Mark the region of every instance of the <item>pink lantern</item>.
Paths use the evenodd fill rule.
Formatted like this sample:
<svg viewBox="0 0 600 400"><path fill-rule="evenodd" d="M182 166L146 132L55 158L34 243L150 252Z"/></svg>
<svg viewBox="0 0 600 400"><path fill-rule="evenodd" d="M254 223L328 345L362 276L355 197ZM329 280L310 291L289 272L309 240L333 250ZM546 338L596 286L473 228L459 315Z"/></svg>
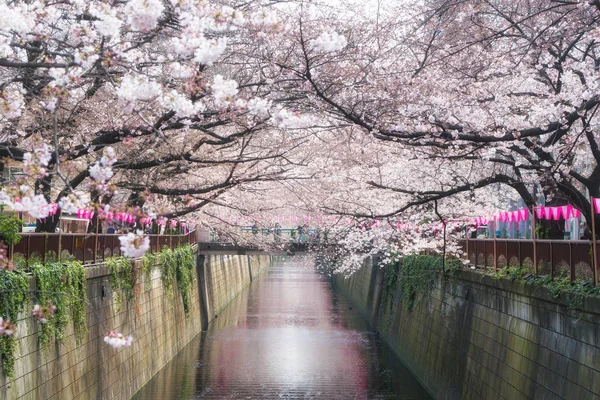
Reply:
<svg viewBox="0 0 600 400"><path fill-rule="evenodd" d="M560 218L560 207L550 207L551 211L552 219L555 220L559 220Z"/></svg>
<svg viewBox="0 0 600 400"><path fill-rule="evenodd" d="M560 207L561 213L562 218L566 220L567 219L571 216L573 207L571 206L573 205L565 205Z"/></svg>
<svg viewBox="0 0 600 400"><path fill-rule="evenodd" d="M572 211L571 216L574 218L579 218L581 213L581 211L575 208L572 208Z"/></svg>
<svg viewBox="0 0 600 400"><path fill-rule="evenodd" d="M520 219L523 221L526 221L528 218L529 214L529 210L526 208L524 208L519 210Z"/></svg>
<svg viewBox="0 0 600 400"><path fill-rule="evenodd" d="M177 223L177 221L175 220L171 220L171 227L174 228L176 227Z"/></svg>
<svg viewBox="0 0 600 400"><path fill-rule="evenodd" d="M509 211L508 213L507 211L508 221L510 223L516 222L515 221L515 213L513 211Z"/></svg>
<svg viewBox="0 0 600 400"><path fill-rule="evenodd" d="M598 198L594 198L593 201L595 209L595 211L597 214L600 213L600 199Z"/></svg>
<svg viewBox="0 0 600 400"><path fill-rule="evenodd" d="M552 218L552 208L550 207L545 207L544 210L544 218L548 220L551 220Z"/></svg>
<svg viewBox="0 0 600 400"><path fill-rule="evenodd" d="M543 206L537 206L539 207L535 207L535 211L536 217L538 220L543 219L545 214L545 207Z"/></svg>

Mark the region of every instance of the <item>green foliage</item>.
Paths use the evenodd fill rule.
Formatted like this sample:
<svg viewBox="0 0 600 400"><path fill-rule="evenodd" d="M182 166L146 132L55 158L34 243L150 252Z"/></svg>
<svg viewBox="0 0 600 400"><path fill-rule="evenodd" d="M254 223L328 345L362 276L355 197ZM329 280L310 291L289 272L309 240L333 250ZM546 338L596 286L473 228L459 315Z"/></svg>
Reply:
<svg viewBox="0 0 600 400"><path fill-rule="evenodd" d="M404 307L409 311L413 310L418 295L424 298L430 295L435 283L436 278L443 272L442 265L442 257L427 255L412 255L404 258L402 264L399 274L398 279L401 286Z"/></svg>
<svg viewBox="0 0 600 400"><path fill-rule="evenodd" d="M192 285L194 281L194 270L195 266L194 253L191 246L185 246L176 249L174 252L176 257L177 264L176 265L176 277L180 293L181 293L185 316L188 316L190 311L192 290Z"/></svg>
<svg viewBox="0 0 600 400"><path fill-rule="evenodd" d="M550 231L548 227L543 227L542 225L538 224L536 224L535 233L537 238L540 239L548 239L549 237L549 231Z"/></svg>
<svg viewBox="0 0 600 400"><path fill-rule="evenodd" d="M529 268L521 266L508 266L491 275L496 279L502 279L507 278L515 281L522 281L529 285L534 285L547 288L551 296L557 299L560 298L566 301L568 307L575 310L580 310L586 297L600 295L600 287L593 287L590 282L580 281L571 283L569 276L560 276L552 278L550 275L534 276L533 268Z"/></svg>
<svg viewBox="0 0 600 400"><path fill-rule="evenodd" d="M389 330L392 322L391 318L393 314L393 302L394 294L396 290L398 282L398 270L399 266L398 262L392 262L384 265L385 273L385 278L384 297L383 302L386 307L386 313L387 317L385 323L384 330Z"/></svg>
<svg viewBox="0 0 600 400"><path fill-rule="evenodd" d="M528 274L532 274L534 269L523 266L514 265L510 265L496 271L492 273L493 279L499 279L508 278L512 280L521 280Z"/></svg>
<svg viewBox="0 0 600 400"><path fill-rule="evenodd" d="M158 256L153 253L147 252L142 258L141 270L144 274L145 280L145 289L150 291L152 282L151 281L151 277L152 273L156 266L158 260Z"/></svg>
<svg viewBox="0 0 600 400"><path fill-rule="evenodd" d="M55 340L59 341L64 339L64 334L68 323L72 320L77 343L81 343L87 330L85 306L86 302L86 280L84 266L78 260L68 260L66 261L49 261L45 265L40 263L31 266L32 272L36 282L37 304L46 304L50 302L56 306L56 310L46 323L41 325L39 340L43 348Z"/></svg>
<svg viewBox="0 0 600 400"><path fill-rule="evenodd" d="M0 270L0 314L4 319L8 318L14 324L18 320L18 315L25 311L30 302L29 295L29 281L27 276L21 271L14 271ZM11 336L0 336L0 357L3 370L5 375L9 377L14 377L14 373L15 353L17 348L18 342L15 334Z"/></svg>
<svg viewBox="0 0 600 400"><path fill-rule="evenodd" d="M113 257L106 260L106 264L109 269L110 275L109 281L113 292L115 296L116 308L119 312L122 308L122 304L124 299L128 301L134 300L135 296L136 274L134 269L134 265L131 259L126 257Z"/></svg>
<svg viewBox="0 0 600 400"><path fill-rule="evenodd" d="M174 251L170 249L164 249L160 254L160 262L161 279L165 293L167 299L172 300L174 296L174 289L176 276L177 264L176 256Z"/></svg>
<svg viewBox="0 0 600 400"><path fill-rule="evenodd" d="M188 315L191 307L192 286L194 279L194 274L195 262L193 250L191 246L183 246L174 250L168 249L164 249L160 254L160 264L161 278L165 294L170 301L174 298L174 288L176 283L181 295L185 314Z"/></svg>
<svg viewBox="0 0 600 400"><path fill-rule="evenodd" d="M7 245L16 244L23 238L19 233L23 225L20 219L11 214L6 214L0 213L0 237Z"/></svg>

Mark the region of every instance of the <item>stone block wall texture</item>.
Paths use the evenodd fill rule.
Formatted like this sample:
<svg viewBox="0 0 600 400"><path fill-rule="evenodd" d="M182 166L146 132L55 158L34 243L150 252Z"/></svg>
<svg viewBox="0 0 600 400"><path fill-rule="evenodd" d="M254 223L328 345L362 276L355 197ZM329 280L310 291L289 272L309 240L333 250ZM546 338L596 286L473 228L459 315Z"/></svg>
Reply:
<svg viewBox="0 0 600 400"><path fill-rule="evenodd" d="M7 379L0 370L0 400L24 399L81 400L100 399L113 400L128 399L146 383L178 353L188 342L202 331L202 311L198 278L193 286L191 310L188 318L185 317L180 293L176 287L172 300L164 292L159 270L155 270L148 286L143 281L137 303L124 301L118 311L109 282L109 271L105 265L87 267L87 323L88 331L82 344L77 347L72 326L68 326L64 340L41 350L38 341L38 323L29 315L23 315L22 320L17 323L20 342L15 367L16 375L15 379ZM197 257L203 265L197 266L196 272L204 270L206 301L217 313L250 283L249 262L253 265L252 277L256 277L270 263L269 256L245 256L223 256ZM103 338L106 332L113 329L133 337L134 341L131 347L120 350L113 349L104 343ZM210 321L212 316L210 312L203 320Z"/></svg>
<svg viewBox="0 0 600 400"><path fill-rule="evenodd" d="M363 314L435 399L507 399L566 399L587 400L600 399L600 301L596 298L585 299L580 311L572 310L566 301L552 297L545 288L516 281L500 280L469 270L461 271L455 280L437 282L430 298L416 302L413 311L407 311L403 304L399 285L386 287L385 270L379 268L370 261L348 279L338 275L335 279L336 285ZM379 299L372 296L378 293Z"/></svg>

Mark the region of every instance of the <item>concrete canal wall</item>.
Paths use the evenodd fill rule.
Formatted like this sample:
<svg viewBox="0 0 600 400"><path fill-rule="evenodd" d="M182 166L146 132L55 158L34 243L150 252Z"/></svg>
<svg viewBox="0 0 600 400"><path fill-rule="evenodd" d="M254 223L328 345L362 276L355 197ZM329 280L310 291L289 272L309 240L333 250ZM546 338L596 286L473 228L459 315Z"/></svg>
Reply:
<svg viewBox="0 0 600 400"><path fill-rule="evenodd" d="M0 370L0 399L80 399L84 400L97 399L117 400L128 399L158 372L193 338L200 333L209 321L270 264L270 256L227 255L223 256L198 256L189 318L185 317L181 297L176 286L172 300L168 298L163 287L159 270L155 270L148 287L142 281L137 305L124 301L119 311L111 292L108 267L101 265L87 268L87 317L88 331L82 344L76 345L73 328L69 325L65 340L44 350L38 347L38 325L28 313L17 324L20 344L15 365L16 377L8 380ZM105 332L113 330L133 336L134 341L131 347L116 351L103 342Z"/></svg>
<svg viewBox="0 0 600 400"><path fill-rule="evenodd" d="M402 305L400 285L389 287L385 270L376 267L370 259L361 269L349 278L338 276L334 278L335 284L364 315L420 381L436 399L574 399L583 400L600 399L600 300L595 298L585 300L582 305L583 311L573 311L565 301L553 298L545 288L508 280L497 280L474 271L461 271L455 280L437 282L430 298L426 301L416 302L412 312Z"/></svg>

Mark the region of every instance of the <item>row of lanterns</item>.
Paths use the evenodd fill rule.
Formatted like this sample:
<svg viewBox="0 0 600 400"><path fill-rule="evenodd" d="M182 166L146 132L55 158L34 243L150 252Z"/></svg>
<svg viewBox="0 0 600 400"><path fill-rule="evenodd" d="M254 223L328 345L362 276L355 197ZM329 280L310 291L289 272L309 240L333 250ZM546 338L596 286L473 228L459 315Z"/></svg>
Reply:
<svg viewBox="0 0 600 400"><path fill-rule="evenodd" d="M136 222L136 216L126 212L106 212L102 210L99 210L99 217L103 218L110 222L113 221L132 224ZM185 227L187 223L183 221L178 221L174 219L169 221L167 218L161 217L156 220L157 225L162 226L166 225L168 221L171 228L175 228L178 223L181 227ZM93 210L85 209L78 209L77 214L78 218L85 219L93 219L95 213ZM138 220L142 225L149 225L153 223L154 218L150 217L143 217Z"/></svg>

